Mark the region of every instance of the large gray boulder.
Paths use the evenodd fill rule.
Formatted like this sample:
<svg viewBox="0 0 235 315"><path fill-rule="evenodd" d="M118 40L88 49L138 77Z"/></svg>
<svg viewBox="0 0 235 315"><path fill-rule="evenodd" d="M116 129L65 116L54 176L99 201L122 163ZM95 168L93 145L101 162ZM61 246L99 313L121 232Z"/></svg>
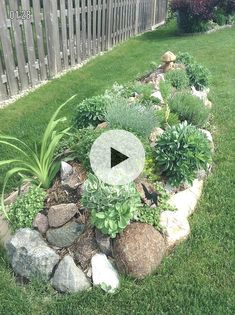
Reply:
<svg viewBox="0 0 235 315"><path fill-rule="evenodd" d="M55 266L59 262L59 257L45 242L38 231L29 228L25 228L17 231L15 235L6 243L6 248L13 270L19 275L23 277L29 278L39 277L45 280L49 279Z"/></svg>
<svg viewBox="0 0 235 315"><path fill-rule="evenodd" d="M67 255L62 259L57 268L52 279L52 285L54 288L60 292L65 292L72 293L81 291L89 289L91 285L89 281L86 277L84 273L81 269L82 268L77 267L73 260L72 256Z"/></svg>

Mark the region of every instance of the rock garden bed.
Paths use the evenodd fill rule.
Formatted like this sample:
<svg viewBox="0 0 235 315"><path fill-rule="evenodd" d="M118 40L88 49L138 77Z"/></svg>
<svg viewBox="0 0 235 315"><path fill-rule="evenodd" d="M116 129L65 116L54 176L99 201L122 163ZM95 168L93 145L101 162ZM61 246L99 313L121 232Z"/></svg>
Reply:
<svg viewBox="0 0 235 315"><path fill-rule="evenodd" d="M59 292L76 292L89 289L93 286L99 286L108 292L113 292L120 287L120 274L127 274L134 278L142 278L156 271L165 255L169 254L177 244L186 239L190 233L189 217L194 211L201 194L204 180L211 169L212 155L214 148L211 133L205 128L210 127L210 109L212 105L208 98L210 74L206 68L196 62L189 53L180 53L176 56L169 51L162 56L163 65L159 66L152 64L152 70L135 82L124 85L116 84L102 95L87 99L77 106L72 127L57 131L56 127L63 124L64 118L57 119L60 109L68 103L61 106L52 118L43 137L41 147L34 152L15 138L0 136L0 143L12 146L23 156L22 160L16 159L0 162L0 166L13 163L17 165L7 173L4 186L11 175L18 173L27 184L22 185L20 191L12 193L2 204L2 208L13 234L5 243L10 262L15 273L24 279L39 277L47 281ZM92 143L104 132L111 129L122 129L130 131L140 138L145 148L146 156L145 170L133 183L120 186L110 186L100 181L92 172L89 161L89 154Z"/></svg>

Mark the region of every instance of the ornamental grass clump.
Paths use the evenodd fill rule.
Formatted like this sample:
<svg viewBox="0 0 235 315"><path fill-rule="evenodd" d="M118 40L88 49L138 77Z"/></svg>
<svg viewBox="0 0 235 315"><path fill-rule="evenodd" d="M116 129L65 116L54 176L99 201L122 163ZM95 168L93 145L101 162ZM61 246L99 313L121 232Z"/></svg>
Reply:
<svg viewBox="0 0 235 315"><path fill-rule="evenodd" d="M158 140L156 148L156 163L160 167L162 175L166 177L170 184L177 187L186 182L191 184L196 177L196 171L203 169L207 169L208 163L211 163L211 152L208 139L206 137L202 132L195 127L187 124L187 121L176 126L170 127L166 130Z"/></svg>
<svg viewBox="0 0 235 315"><path fill-rule="evenodd" d="M10 165L14 165L6 174L3 184L1 203L1 209L7 218L9 218L4 206L4 195L6 186L8 181L13 175L17 174L21 177L23 181L28 181L45 189L48 189L59 170L61 161L54 156L57 147L64 135L69 131L70 127L59 130L55 129L66 121L66 117L57 118L59 113L64 106L77 96L75 94L58 108L51 118L43 135L41 144L39 148L35 145L34 148L29 147L26 143L15 137L0 135L0 143L15 150L19 157L6 160L0 161L0 167Z"/></svg>
<svg viewBox="0 0 235 315"><path fill-rule="evenodd" d="M190 124L194 125L198 127L204 127L206 123L208 120L210 111L198 97L192 95L188 92L181 92L176 94L170 99L169 100L169 105L170 109L172 112L177 114L181 122L185 121L185 120Z"/></svg>
<svg viewBox="0 0 235 315"><path fill-rule="evenodd" d="M118 98L108 105L105 115L105 120L107 121L109 128L114 129L123 129L134 133L138 136L145 138L148 138L153 128L158 126L158 122L155 113L154 109L152 107L148 107L148 108L143 105L139 104L128 104L128 100L123 98Z"/></svg>
<svg viewBox="0 0 235 315"><path fill-rule="evenodd" d="M135 187L134 183L132 183L125 185L114 186L108 185L99 180L95 175L89 173L88 178L84 184L83 196L81 202L84 207L91 211L91 223L98 229L103 233L112 237L113 238L125 228L133 217L138 208L141 206L141 202L140 197Z"/></svg>

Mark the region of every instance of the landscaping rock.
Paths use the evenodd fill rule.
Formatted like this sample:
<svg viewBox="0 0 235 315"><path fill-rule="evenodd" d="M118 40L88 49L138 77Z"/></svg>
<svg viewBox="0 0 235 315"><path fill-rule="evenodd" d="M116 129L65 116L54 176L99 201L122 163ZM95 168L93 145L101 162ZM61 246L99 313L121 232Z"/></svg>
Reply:
<svg viewBox="0 0 235 315"><path fill-rule="evenodd" d="M187 218L188 217L193 213L196 207L197 202L201 195L203 186L203 180L201 180L195 179L192 186L191 186L187 189L183 191L181 191L175 194L170 197L169 204L177 209L180 214Z"/></svg>
<svg viewBox="0 0 235 315"><path fill-rule="evenodd" d="M48 219L50 227L59 227L63 225L73 218L77 212L78 210L77 206L73 203L69 203L71 204L63 204L57 205L50 207L49 211L48 212Z"/></svg>
<svg viewBox="0 0 235 315"><path fill-rule="evenodd" d="M165 103L164 102L162 95L160 91L155 91L154 94L153 92L151 96L155 98L160 100L161 103Z"/></svg>
<svg viewBox="0 0 235 315"><path fill-rule="evenodd" d="M152 143L156 143L158 138L164 133L164 130L158 127L157 127L153 129L150 135L149 139Z"/></svg>
<svg viewBox="0 0 235 315"><path fill-rule="evenodd" d="M45 234L49 228L48 217L41 213L38 213L35 218L33 222L33 227L38 229L38 230L41 234Z"/></svg>
<svg viewBox="0 0 235 315"><path fill-rule="evenodd" d="M6 248L13 270L19 275L23 277L29 278L39 277L45 280L49 279L52 273L55 266L59 262L59 257L45 242L38 231L29 229L30 228L25 228L17 231L15 235L6 243Z"/></svg>
<svg viewBox="0 0 235 315"><path fill-rule="evenodd" d="M80 265L83 269L83 270L87 269L90 265L91 259L98 251L98 247L96 241L94 231L91 227L88 227L84 232L73 245L70 250L73 252L75 262Z"/></svg>
<svg viewBox="0 0 235 315"><path fill-rule="evenodd" d="M96 286L101 286L101 288L107 292L111 293L115 292L115 290L119 288L119 278L118 273L116 270L104 254L97 254L92 257L91 261L92 269L92 274L93 284Z"/></svg>
<svg viewBox="0 0 235 315"><path fill-rule="evenodd" d="M136 278L142 278L154 272L161 262L165 252L166 247L164 239L160 232L159 232L152 226L147 224L135 222L126 227L123 233L117 236L113 243L113 254L119 271L130 275Z"/></svg>
<svg viewBox="0 0 235 315"><path fill-rule="evenodd" d="M109 236L103 234L103 233L96 229L95 232L96 241L101 252L108 256L110 256L112 255L111 248L111 240Z"/></svg>
<svg viewBox="0 0 235 315"><path fill-rule="evenodd" d="M81 183L78 176L74 171L71 175L61 182L61 185L64 190L69 191L67 192L73 191L77 189Z"/></svg>
<svg viewBox="0 0 235 315"><path fill-rule="evenodd" d="M57 290L60 292L73 293L83 291L88 289L92 286L91 285L89 281L86 277L84 273L81 269L82 268L77 267L73 260L71 256L67 255L62 259L57 268L52 279L52 286Z"/></svg>
<svg viewBox="0 0 235 315"><path fill-rule="evenodd" d="M10 205L10 204L14 203L19 196L24 194L27 193L31 185L32 184L28 183L23 185L18 189L19 190L13 192L4 200L4 204L6 205Z"/></svg>
<svg viewBox="0 0 235 315"><path fill-rule="evenodd" d="M52 245L60 248L67 247L71 246L74 242L82 233L84 229L84 225L83 224L79 224L75 221L71 221L59 228L51 228L47 231L46 236L48 242Z"/></svg>
<svg viewBox="0 0 235 315"><path fill-rule="evenodd" d="M71 165L63 161L61 163L61 181L64 181L73 174L73 169Z"/></svg>
<svg viewBox="0 0 235 315"><path fill-rule="evenodd" d="M108 123L106 122L105 122L98 124L99 125L95 128L98 129L104 129L108 127Z"/></svg>
<svg viewBox="0 0 235 315"><path fill-rule="evenodd" d="M186 217L182 214L177 211L176 212L170 211L165 211L161 213L160 218L160 224L166 236L166 238L168 249L172 248L182 241L186 239L190 233L190 228L189 223Z"/></svg>
<svg viewBox="0 0 235 315"><path fill-rule="evenodd" d="M214 151L214 144L212 135L208 130L202 129L198 129L203 133L204 133L206 137L210 143L211 145L211 149L213 153Z"/></svg>

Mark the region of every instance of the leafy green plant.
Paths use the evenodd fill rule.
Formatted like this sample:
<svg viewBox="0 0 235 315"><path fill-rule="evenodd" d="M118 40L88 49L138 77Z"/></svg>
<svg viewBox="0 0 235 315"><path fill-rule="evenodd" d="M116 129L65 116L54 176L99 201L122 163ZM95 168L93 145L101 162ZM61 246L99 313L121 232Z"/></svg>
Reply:
<svg viewBox="0 0 235 315"><path fill-rule="evenodd" d="M186 69L189 78L190 84L190 85L195 87L198 90L202 90L207 87L209 86L210 78L211 75L209 70L205 67L197 63L191 63L193 64L189 64Z"/></svg>
<svg viewBox="0 0 235 315"><path fill-rule="evenodd" d="M104 115L105 111L108 101L105 95L98 95L100 96L96 96L89 98L88 98L83 101L77 106L75 111L74 122L75 126L79 129L84 128L91 126L95 126L95 127L100 123L104 121Z"/></svg>
<svg viewBox="0 0 235 315"><path fill-rule="evenodd" d="M198 97L192 95L188 92L182 92L174 95L174 97L169 100L169 106L171 110L171 111L177 114L181 122L186 120L189 123L194 125L198 127L202 127L205 126L205 125L208 120L209 114L209 110Z"/></svg>
<svg viewBox="0 0 235 315"><path fill-rule="evenodd" d="M156 117L154 113L154 109L150 108L147 108L142 105L138 104L133 104L129 105L126 99L122 98L118 98L117 102L110 103L105 114L105 118L108 123L109 127L113 129L123 129L134 133L139 136L141 136L145 138L149 137L150 134L153 128L157 126L158 124Z"/></svg>
<svg viewBox="0 0 235 315"><path fill-rule="evenodd" d="M184 64L186 66L195 62L195 58L190 54L187 52L181 52L177 54L177 58L176 62L179 63Z"/></svg>
<svg viewBox="0 0 235 315"><path fill-rule="evenodd" d="M111 186L106 184L99 180L96 176L89 174L88 178L84 184L83 196L81 201L83 206L90 210L91 210L91 222L99 229L105 234L115 237L117 233L121 232L127 225L137 209L141 204L139 195L133 183L125 185L119 186Z"/></svg>
<svg viewBox="0 0 235 315"><path fill-rule="evenodd" d="M179 123L180 123L179 117L177 113L170 112L166 113L167 109L168 108L164 107L160 110L157 110L155 113L159 122L160 127L164 129L169 126L173 126L178 124Z"/></svg>
<svg viewBox="0 0 235 315"><path fill-rule="evenodd" d="M166 77L165 75L166 80L170 82L172 86L179 90L187 88L189 85L189 79L188 77L185 69L174 69L176 70L172 70L166 73Z"/></svg>
<svg viewBox="0 0 235 315"><path fill-rule="evenodd" d="M167 102L169 97L170 97L173 91L173 88L170 82L169 81L161 80L159 86L161 94L165 102Z"/></svg>
<svg viewBox="0 0 235 315"><path fill-rule="evenodd" d="M0 166L9 165L15 165L6 174L3 184L1 203L2 210L8 219L8 216L4 207L4 194L6 185L10 177L16 174L20 175L23 179L31 182L46 189L49 188L60 167L60 160L55 158L54 155L56 148L61 140L70 128L66 128L58 131L56 127L66 121L66 117L57 118L59 113L64 106L77 96L75 94L58 108L51 118L43 135L40 148L35 147L34 149L30 148L27 144L17 138L9 136L0 135L0 143L14 149L22 157L0 161Z"/></svg>
<svg viewBox="0 0 235 315"><path fill-rule="evenodd" d="M91 171L90 160L89 156L91 148L94 142L103 132L107 131L107 129L97 129L95 130L91 129L80 129L76 135L76 139L74 144L71 148L73 152L73 155L75 158L77 160L82 164L85 170L90 171Z"/></svg>
<svg viewBox="0 0 235 315"><path fill-rule="evenodd" d="M167 177L170 183L174 186L178 186L185 182L192 183L192 182L196 176L196 171L200 169L206 169L208 164L211 160L211 153L209 143L204 134L193 126L187 124L185 121L184 123L168 128L158 140L156 148L156 162L160 167L163 175Z"/></svg>
<svg viewBox="0 0 235 315"><path fill-rule="evenodd" d="M42 210L44 206L44 201L46 196L46 192L42 189L38 187L31 187L28 192L18 197L16 201L10 205L8 213L11 227L12 227L13 231L14 231L20 228L31 227L34 219L38 212Z"/></svg>

